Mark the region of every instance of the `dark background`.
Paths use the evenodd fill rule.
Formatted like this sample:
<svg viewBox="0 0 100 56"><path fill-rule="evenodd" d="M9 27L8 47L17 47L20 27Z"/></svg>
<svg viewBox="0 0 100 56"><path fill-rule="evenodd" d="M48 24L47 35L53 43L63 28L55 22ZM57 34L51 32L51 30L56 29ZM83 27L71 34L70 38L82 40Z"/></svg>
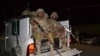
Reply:
<svg viewBox="0 0 100 56"><path fill-rule="evenodd" d="M70 24L73 25L79 25L94 24L100 24L99 20L100 16L100 2L98 1L81 1L83 0L79 1L75 1L77 0L72 1L70 0L71 1L63 0L0 0L0 8L1 6L0 11L0 29L4 28L4 26L3 22L9 20L7 19L11 19L13 17L20 16L22 11L26 9L28 6L28 2L30 5L29 7L31 11L33 11L39 8L43 8L49 15L52 11L57 11L59 15L59 19L57 20L65 20L69 19L70 20Z"/></svg>

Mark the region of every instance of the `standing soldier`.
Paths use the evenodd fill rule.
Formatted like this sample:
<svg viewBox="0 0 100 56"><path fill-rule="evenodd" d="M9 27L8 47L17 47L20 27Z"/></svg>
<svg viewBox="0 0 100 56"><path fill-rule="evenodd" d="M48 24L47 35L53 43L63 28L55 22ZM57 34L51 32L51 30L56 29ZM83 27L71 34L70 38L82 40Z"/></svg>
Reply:
<svg viewBox="0 0 100 56"><path fill-rule="evenodd" d="M55 20L58 19L58 15L57 12L52 12L50 16L50 19L48 20L51 28L53 29L51 30L53 33L55 37L53 38L56 39L58 42L60 37L62 44L62 50L65 51L66 51L67 48L65 38L65 32L64 28L60 23Z"/></svg>
<svg viewBox="0 0 100 56"><path fill-rule="evenodd" d="M32 38L34 39L36 38L34 38L36 34L35 35L35 31L36 33L35 28L37 28L37 26L35 22L34 21L35 17L36 19L36 11L33 11L29 13L30 17L30 22L32 26Z"/></svg>
<svg viewBox="0 0 100 56"><path fill-rule="evenodd" d="M40 56L41 56L41 48L40 50L41 44L41 40L43 37L52 37L52 35L48 32L50 31L49 26L47 22L47 19L48 17L44 10L40 8L41 9L38 9L36 13L36 17L34 18L33 23L34 21L36 25L32 27L34 28L33 29L35 33L36 46L37 50L37 55ZM42 26L42 28L45 32L45 34L42 30L41 32L41 28ZM41 26L41 27L38 26L38 24ZM49 49L53 49L53 45L52 48ZM52 51L51 53L53 54ZM52 54L51 56L53 56ZM51 38L49 38L49 39L50 39Z"/></svg>
<svg viewBox="0 0 100 56"><path fill-rule="evenodd" d="M37 56L41 56L40 47L41 42L40 41L40 31L37 25L34 20L36 20L37 16L36 11L32 11L31 13L30 11L30 19L31 17L30 21L32 25L32 38L35 39L35 45L37 49Z"/></svg>

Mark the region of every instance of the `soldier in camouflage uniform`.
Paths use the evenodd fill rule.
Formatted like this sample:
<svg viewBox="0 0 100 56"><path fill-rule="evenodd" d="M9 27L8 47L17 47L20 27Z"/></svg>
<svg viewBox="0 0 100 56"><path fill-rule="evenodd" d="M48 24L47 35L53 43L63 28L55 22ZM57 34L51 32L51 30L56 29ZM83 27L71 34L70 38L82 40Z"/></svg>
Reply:
<svg viewBox="0 0 100 56"><path fill-rule="evenodd" d="M30 17L30 22L32 26L32 38L34 39L36 38L34 38L36 34L35 35L35 31L34 28L37 27L36 22L35 24L34 20L36 17L36 11L33 11L29 13Z"/></svg>
<svg viewBox="0 0 100 56"><path fill-rule="evenodd" d="M41 39L45 37L49 37L50 40L50 36L52 38L51 32L50 34L49 31L50 33L50 28L47 22L47 19L48 17L44 10L40 8L41 9L38 9L36 13L36 18L35 16L33 23L34 21L39 23L39 24L43 29L45 32L46 33L43 33L37 24L38 23L33 24L36 26L33 26L33 29L35 34L34 34L36 42L37 54L39 56L41 56L41 50L40 52L41 43ZM52 48L49 49L53 49L53 45ZM51 56L53 56L52 54ZM50 44L50 46L51 46L51 45ZM51 51L51 53L52 53L52 52Z"/></svg>
<svg viewBox="0 0 100 56"><path fill-rule="evenodd" d="M57 12L52 12L50 16L50 20L49 18L48 21L50 25L50 27L53 29L51 31L53 32L55 40L56 39L58 39L56 38L61 39L62 46L62 50L65 51L66 51L67 48L65 38L65 30L63 26L58 22L55 20L58 19L58 15Z"/></svg>

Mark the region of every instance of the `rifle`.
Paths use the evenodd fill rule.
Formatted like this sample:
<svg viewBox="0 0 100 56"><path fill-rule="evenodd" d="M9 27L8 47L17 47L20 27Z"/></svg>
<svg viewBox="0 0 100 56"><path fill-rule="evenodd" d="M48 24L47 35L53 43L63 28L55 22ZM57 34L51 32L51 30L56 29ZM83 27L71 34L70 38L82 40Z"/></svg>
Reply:
<svg viewBox="0 0 100 56"><path fill-rule="evenodd" d="M45 35L48 40L53 46L53 47L59 55L60 56L62 56L55 46L54 45L50 39L47 35L45 31L41 26L35 19L34 21L42 32L44 33L42 34L46 34Z"/></svg>
<svg viewBox="0 0 100 56"><path fill-rule="evenodd" d="M63 26L68 33L70 33L75 40L76 41L78 41L73 33L71 33L71 32L67 27Z"/></svg>
<svg viewBox="0 0 100 56"><path fill-rule="evenodd" d="M72 33L71 32L66 26L62 26L63 25L58 22L59 26L60 24L67 32L71 34L71 35L75 40L75 41L79 42L78 41L74 34Z"/></svg>

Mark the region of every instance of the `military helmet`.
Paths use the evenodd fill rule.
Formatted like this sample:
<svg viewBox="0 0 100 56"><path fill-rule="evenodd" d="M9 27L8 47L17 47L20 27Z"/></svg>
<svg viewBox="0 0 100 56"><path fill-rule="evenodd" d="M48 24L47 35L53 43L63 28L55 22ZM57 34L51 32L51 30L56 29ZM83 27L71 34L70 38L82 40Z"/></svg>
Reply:
<svg viewBox="0 0 100 56"><path fill-rule="evenodd" d="M37 15L39 12L44 12L45 13L44 9L41 8L37 9L37 13L36 11Z"/></svg>
<svg viewBox="0 0 100 56"><path fill-rule="evenodd" d="M56 12L52 12L50 16L52 18L54 14L57 16L58 19L58 13Z"/></svg>

